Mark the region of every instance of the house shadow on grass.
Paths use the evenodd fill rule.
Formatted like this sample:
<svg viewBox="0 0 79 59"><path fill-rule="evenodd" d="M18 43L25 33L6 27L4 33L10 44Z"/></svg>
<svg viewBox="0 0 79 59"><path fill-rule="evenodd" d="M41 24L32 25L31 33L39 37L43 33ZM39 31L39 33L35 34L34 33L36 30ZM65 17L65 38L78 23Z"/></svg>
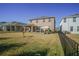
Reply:
<svg viewBox="0 0 79 59"><path fill-rule="evenodd" d="M0 56L3 52L4 54L4 51L8 51L10 49L14 48L21 47L27 43L21 43L23 44L17 43L13 43L11 44L0 44Z"/></svg>
<svg viewBox="0 0 79 59"><path fill-rule="evenodd" d="M66 56L75 56L79 55L79 51L77 50L79 50L78 46L79 48L79 44L70 38L68 37L63 33L59 32L60 41L62 45L65 57Z"/></svg>
<svg viewBox="0 0 79 59"><path fill-rule="evenodd" d="M4 40L11 39L11 37L0 37L0 40Z"/></svg>
<svg viewBox="0 0 79 59"><path fill-rule="evenodd" d="M16 55L19 56L47 56L48 51L49 50L45 49L40 51L36 51L24 52L23 53Z"/></svg>

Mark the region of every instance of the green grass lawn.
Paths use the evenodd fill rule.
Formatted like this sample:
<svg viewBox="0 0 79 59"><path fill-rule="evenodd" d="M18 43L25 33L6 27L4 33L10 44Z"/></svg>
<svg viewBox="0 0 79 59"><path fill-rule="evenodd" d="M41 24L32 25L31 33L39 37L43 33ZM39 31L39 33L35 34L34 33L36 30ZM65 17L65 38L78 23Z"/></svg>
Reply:
<svg viewBox="0 0 79 59"><path fill-rule="evenodd" d="M46 56L47 55L48 56L52 56L56 55L59 56L64 55L63 52L61 44L59 38L58 33L50 34L36 33L30 32L26 32L25 34L25 38L23 38L23 33L19 32L13 32L15 33L11 32L13 33L0 33L0 55L7 56L7 55L11 56L9 55L13 56L17 56L15 55L20 56L18 55L23 56L21 55L26 56L33 56L37 55Z"/></svg>

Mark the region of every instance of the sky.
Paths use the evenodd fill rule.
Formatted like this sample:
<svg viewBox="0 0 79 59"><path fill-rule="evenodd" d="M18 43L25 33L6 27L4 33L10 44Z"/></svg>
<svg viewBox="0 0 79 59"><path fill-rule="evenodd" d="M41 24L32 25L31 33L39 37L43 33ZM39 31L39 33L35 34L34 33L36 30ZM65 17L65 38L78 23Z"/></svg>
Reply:
<svg viewBox="0 0 79 59"><path fill-rule="evenodd" d="M29 21L29 19L35 18L43 16L52 16L56 17L56 27L59 27L60 22L62 17L70 15L77 13L79 13L79 4L77 3L69 3L71 4L65 3L0 3L0 22L4 22L3 21L7 22L16 21L26 23L30 22Z"/></svg>

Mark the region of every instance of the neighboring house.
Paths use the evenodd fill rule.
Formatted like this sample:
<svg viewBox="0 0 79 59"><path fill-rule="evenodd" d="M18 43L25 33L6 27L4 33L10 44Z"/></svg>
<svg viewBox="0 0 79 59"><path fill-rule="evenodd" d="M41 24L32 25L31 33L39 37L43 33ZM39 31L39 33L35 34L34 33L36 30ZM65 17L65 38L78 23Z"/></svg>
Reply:
<svg viewBox="0 0 79 59"><path fill-rule="evenodd" d="M22 31L23 26L26 26L26 24L18 22L0 22L0 31Z"/></svg>
<svg viewBox="0 0 79 59"><path fill-rule="evenodd" d="M47 29L50 28L51 31L55 31L55 17L45 17L44 15L43 17L32 19L30 21L31 26L29 26L30 27L30 31L41 31L45 29ZM28 27L28 26L27 27Z"/></svg>
<svg viewBox="0 0 79 59"><path fill-rule="evenodd" d="M73 15L67 16L62 18L60 25L60 30L63 32L67 31L68 32L76 34L79 34L79 14L75 14Z"/></svg>
<svg viewBox="0 0 79 59"><path fill-rule="evenodd" d="M0 31L2 31L3 26L1 25L7 23L5 22L0 22Z"/></svg>

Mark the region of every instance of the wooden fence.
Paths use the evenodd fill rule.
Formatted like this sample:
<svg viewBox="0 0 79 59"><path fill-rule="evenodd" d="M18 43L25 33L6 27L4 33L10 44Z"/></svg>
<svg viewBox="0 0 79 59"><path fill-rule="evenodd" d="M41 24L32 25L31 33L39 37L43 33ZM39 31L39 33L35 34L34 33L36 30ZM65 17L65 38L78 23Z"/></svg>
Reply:
<svg viewBox="0 0 79 59"><path fill-rule="evenodd" d="M70 38L69 38L63 33L59 32L59 35L61 43L63 48L64 54L66 56L79 56L79 44Z"/></svg>

